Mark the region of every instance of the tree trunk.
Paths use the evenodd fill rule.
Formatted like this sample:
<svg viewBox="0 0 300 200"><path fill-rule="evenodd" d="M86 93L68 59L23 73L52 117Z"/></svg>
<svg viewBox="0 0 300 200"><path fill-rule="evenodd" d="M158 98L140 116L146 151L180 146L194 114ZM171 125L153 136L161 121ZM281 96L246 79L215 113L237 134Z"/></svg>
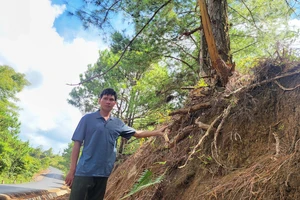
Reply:
<svg viewBox="0 0 300 200"><path fill-rule="evenodd" d="M128 111L126 115L126 120L124 121L128 122L126 124L131 127L133 126L134 116L134 111L129 111L132 109L128 109ZM120 146L118 152L119 154L123 154L124 150L125 147L128 142L128 140L122 137L120 142Z"/></svg>
<svg viewBox="0 0 300 200"><path fill-rule="evenodd" d="M214 85L220 81L222 86L225 86L228 80L231 71L234 70L232 63L232 56L230 53L230 49L229 28L227 10L228 6L226 0L209 0L206 8L206 4L205 0L198 0L201 12L202 30L202 46L200 58L200 61L202 69L200 75L203 77L210 76L206 79L209 85Z"/></svg>
<svg viewBox="0 0 300 200"><path fill-rule="evenodd" d="M220 56L226 63L231 64L232 64L232 56L230 53L230 44L229 31L228 16L227 12L228 7L227 0L212 0L208 1L208 13L210 17L212 26L212 31L215 38L217 48Z"/></svg>

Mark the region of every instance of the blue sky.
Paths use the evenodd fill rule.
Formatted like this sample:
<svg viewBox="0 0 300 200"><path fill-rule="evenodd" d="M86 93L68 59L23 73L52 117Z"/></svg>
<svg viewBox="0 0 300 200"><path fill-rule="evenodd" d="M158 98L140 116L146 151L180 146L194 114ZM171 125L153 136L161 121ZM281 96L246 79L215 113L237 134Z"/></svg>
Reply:
<svg viewBox="0 0 300 200"><path fill-rule="evenodd" d="M69 12L75 13L75 11L81 8L83 4L82 5L82 0L75 0L69 1L66 5L65 0L51 0L52 5L60 5L65 7L65 9L63 13L56 18L54 22L54 26L56 29L58 34L62 37L67 41L71 41L75 38L78 37L82 37L89 41L92 41L99 40L101 37L102 32L98 29L95 27L89 27L88 31L83 29L81 20L79 19L75 16L70 16ZM128 34L131 34L133 29L128 24L128 22L123 22L124 18L123 18L122 14L114 14L113 19L115 20L111 21L112 26L115 28L110 30L109 29L110 33L116 30L121 31L125 29L126 29ZM108 30L104 31L108 33Z"/></svg>
<svg viewBox="0 0 300 200"><path fill-rule="evenodd" d="M76 16L72 16L67 12L73 12L81 7L80 0L73 0L71 3L65 4L63 0L51 0L52 5L60 5L65 7L65 11L55 19L53 26L56 28L58 34L62 37L67 41L71 41L75 39L75 38L79 36L83 36L85 38L90 40L94 40L98 35L96 30L90 31L92 30L83 30L82 27L82 23Z"/></svg>

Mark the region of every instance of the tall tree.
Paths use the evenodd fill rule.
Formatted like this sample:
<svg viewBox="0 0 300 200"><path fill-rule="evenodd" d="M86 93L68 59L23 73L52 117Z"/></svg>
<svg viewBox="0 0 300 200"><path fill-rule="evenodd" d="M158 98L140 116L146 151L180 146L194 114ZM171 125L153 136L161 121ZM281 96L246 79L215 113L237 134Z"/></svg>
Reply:
<svg viewBox="0 0 300 200"><path fill-rule="evenodd" d="M173 68L176 68L177 74L186 73L190 80L195 79L199 80L202 76L213 76L211 72L212 68L211 55L208 55L208 47L212 44L206 44L206 40L202 31L204 27L201 23L202 14L200 15L199 6L196 1L187 0L187 1L178 0L160 1L155 0L141 1L134 0L130 1L124 0L106 0L102 1L92 0L88 2L88 9L85 3L77 12L86 27L93 25L105 31L114 30L111 19L116 16L121 16L124 21L124 24L128 24L129 30L134 29L136 34L131 37L124 51L130 49L128 47L134 44L135 39L139 37L146 38L153 43L157 48L153 48L157 54L165 57ZM294 33L290 31L287 21L290 17L293 11L290 5L290 1L276 0L272 1L252 0L245 0L241 1L233 0L218 0L214 1L207 1L207 8L209 16L208 22L212 28L212 36L215 40L216 49L217 53L230 69L235 61L237 68L242 67L240 64L244 64L243 60L246 57L254 57L266 55L261 48L265 48L271 53L275 51L275 46L270 45L270 43L275 44L277 39L279 42L289 41ZM178 60L182 65L173 66ZM218 72L218 76L222 75Z"/></svg>

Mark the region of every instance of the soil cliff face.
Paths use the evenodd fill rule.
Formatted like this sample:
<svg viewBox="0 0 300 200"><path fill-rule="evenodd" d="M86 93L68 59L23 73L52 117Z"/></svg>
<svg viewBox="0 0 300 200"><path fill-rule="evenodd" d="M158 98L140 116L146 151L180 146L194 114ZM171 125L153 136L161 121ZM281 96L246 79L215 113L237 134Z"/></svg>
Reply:
<svg viewBox="0 0 300 200"><path fill-rule="evenodd" d="M169 136L170 142L166 143L163 138L153 138L149 140L133 155L115 169L109 180L107 189L106 200L113 200L120 199L130 192L135 184L140 184L140 190L136 187L132 195L125 199L131 199L156 200L160 199L171 200L218 199L264 199L268 200L275 199L300 199L300 116L300 64L277 64L275 60L263 63L255 69L252 77L242 77L234 75L225 90L220 91L210 88L202 88L193 90L184 108L171 113L172 119L169 125L170 132ZM152 172L152 180L163 175L161 183L144 185L138 181L146 170Z"/></svg>

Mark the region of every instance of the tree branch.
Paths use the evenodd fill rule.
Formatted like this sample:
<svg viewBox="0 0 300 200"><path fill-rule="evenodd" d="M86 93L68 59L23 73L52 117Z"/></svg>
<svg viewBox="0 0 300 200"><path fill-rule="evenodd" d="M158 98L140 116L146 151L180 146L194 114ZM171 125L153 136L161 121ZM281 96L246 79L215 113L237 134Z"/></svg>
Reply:
<svg viewBox="0 0 300 200"><path fill-rule="evenodd" d="M295 6L297 3L296 4L297 0L295 2L293 6L291 5L290 4L287 0L285 0L285 1L287 5L290 9L288 10L292 10L292 11L296 16L300 16L294 11L297 10L296 6Z"/></svg>
<svg viewBox="0 0 300 200"><path fill-rule="evenodd" d="M193 69L193 68L190 64L183 60L172 56L166 56L168 55L164 56L165 57L174 59L183 63L189 67L190 69L196 73Z"/></svg>
<svg viewBox="0 0 300 200"><path fill-rule="evenodd" d="M100 24L100 28L102 28L102 24L106 21L107 18L109 13L112 9L118 2L123 1L121 0L116 0L107 10L105 7L106 11L106 12L104 16L103 22Z"/></svg>
<svg viewBox="0 0 300 200"><path fill-rule="evenodd" d="M66 85L75 86L80 85L86 82L88 82L96 78L98 78L106 74L115 67L117 66L124 56L127 50L132 44L135 40L143 31L150 23L160 10L169 4L172 0L169 0L157 9L151 17L146 23L140 30L129 42L126 46L119 58L113 66L112 66L101 74L96 75L86 79L77 84L68 84Z"/></svg>
<svg viewBox="0 0 300 200"><path fill-rule="evenodd" d="M248 48L249 47L258 43L259 42L255 42L253 43L252 43L244 47L243 48L233 52L231 53L233 54L237 53L243 50Z"/></svg>
<svg viewBox="0 0 300 200"><path fill-rule="evenodd" d="M180 40L182 37L183 36L190 36L194 33L199 30L202 30L202 26L201 26L199 27L198 27L190 31L183 32L179 38Z"/></svg>
<svg viewBox="0 0 300 200"><path fill-rule="evenodd" d="M250 20L249 20L241 14L235 9L229 5L228 6L228 7L238 14L238 15L247 21L250 22Z"/></svg>
<svg viewBox="0 0 300 200"><path fill-rule="evenodd" d="M244 1L245 0L242 0L242 2L245 6L246 8L249 12L253 22L254 26L260 31L261 31L261 29L257 27L255 20L253 16L252 12Z"/></svg>
<svg viewBox="0 0 300 200"><path fill-rule="evenodd" d="M175 42L171 42L181 49L184 53L188 55L197 61L198 59L194 56L188 52L181 46L177 43ZM193 40L192 37L191 39Z"/></svg>

